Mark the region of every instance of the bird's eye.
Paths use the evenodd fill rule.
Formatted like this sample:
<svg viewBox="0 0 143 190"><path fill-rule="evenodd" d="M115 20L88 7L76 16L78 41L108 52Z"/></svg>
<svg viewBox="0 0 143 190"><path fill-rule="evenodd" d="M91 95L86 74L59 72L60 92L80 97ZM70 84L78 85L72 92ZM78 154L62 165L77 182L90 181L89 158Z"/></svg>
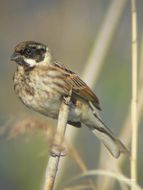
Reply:
<svg viewBox="0 0 143 190"><path fill-rule="evenodd" d="M31 56L32 54L32 49L28 48L27 47L24 51L24 52L27 56Z"/></svg>

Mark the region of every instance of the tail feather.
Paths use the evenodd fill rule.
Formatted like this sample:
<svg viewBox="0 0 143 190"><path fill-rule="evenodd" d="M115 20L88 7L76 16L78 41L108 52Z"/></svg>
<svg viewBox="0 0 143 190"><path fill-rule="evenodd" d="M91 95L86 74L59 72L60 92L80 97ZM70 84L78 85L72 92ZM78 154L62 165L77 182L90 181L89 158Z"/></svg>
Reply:
<svg viewBox="0 0 143 190"><path fill-rule="evenodd" d="M95 118L95 125L91 127L91 126L89 127L92 131L97 137L105 146L114 157L117 158L120 156L120 153L124 153L128 155L130 155L129 151L128 150L123 144L113 133L103 122L96 114L93 115L97 118Z"/></svg>
<svg viewBox="0 0 143 190"><path fill-rule="evenodd" d="M120 153L124 153L129 155L129 151L127 149L121 142L119 139L115 138L115 136L112 136L105 132L102 131L104 130L100 131L99 129L93 129L92 131L97 137L105 146L114 157L117 158L120 156Z"/></svg>

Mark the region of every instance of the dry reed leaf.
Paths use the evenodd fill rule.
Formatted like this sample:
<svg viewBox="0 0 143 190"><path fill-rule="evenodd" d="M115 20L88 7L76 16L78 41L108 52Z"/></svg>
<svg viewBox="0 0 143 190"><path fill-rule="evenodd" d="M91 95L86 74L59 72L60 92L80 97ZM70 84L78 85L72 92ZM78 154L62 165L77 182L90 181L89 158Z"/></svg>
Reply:
<svg viewBox="0 0 143 190"><path fill-rule="evenodd" d="M72 182L76 180L82 179L86 177L92 177L98 175L105 176L116 179L119 182L121 182L125 184L130 187L132 187L132 185L134 186L134 190L143 190L140 186L129 178L128 178L122 174L109 171L103 170L90 170L88 171L87 171L82 174L77 176L70 180L70 182Z"/></svg>

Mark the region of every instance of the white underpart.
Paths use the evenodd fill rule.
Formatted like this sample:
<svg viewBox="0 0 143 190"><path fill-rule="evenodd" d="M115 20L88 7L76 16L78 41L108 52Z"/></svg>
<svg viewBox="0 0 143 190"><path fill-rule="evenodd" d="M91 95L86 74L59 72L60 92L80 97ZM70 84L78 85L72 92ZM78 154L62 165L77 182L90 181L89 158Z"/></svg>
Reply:
<svg viewBox="0 0 143 190"><path fill-rule="evenodd" d="M36 61L34 59L24 58L24 61L28 64L29 64L30 67L32 67L36 65Z"/></svg>
<svg viewBox="0 0 143 190"><path fill-rule="evenodd" d="M32 67L36 65L47 65L49 62L50 64L51 56L49 52L47 47L47 53L46 51L44 60L40 61L42 62L37 62L33 59L28 58L24 58L24 61L28 64L29 64L30 67Z"/></svg>

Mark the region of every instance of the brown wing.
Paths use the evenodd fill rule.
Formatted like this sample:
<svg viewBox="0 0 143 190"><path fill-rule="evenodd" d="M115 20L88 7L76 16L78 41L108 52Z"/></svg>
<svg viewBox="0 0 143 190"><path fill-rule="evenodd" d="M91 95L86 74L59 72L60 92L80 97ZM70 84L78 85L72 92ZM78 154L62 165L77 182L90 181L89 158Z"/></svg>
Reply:
<svg viewBox="0 0 143 190"><path fill-rule="evenodd" d="M62 65L61 65L57 63L55 63L55 66L61 69L61 70L65 76L66 77L66 81L68 86L66 86L70 89L72 87L73 94L74 93L79 96L88 101L91 101L94 106L98 109L101 110L98 98L97 97L93 91L89 88L87 84L80 79L77 74L76 74L70 70L69 70Z"/></svg>

